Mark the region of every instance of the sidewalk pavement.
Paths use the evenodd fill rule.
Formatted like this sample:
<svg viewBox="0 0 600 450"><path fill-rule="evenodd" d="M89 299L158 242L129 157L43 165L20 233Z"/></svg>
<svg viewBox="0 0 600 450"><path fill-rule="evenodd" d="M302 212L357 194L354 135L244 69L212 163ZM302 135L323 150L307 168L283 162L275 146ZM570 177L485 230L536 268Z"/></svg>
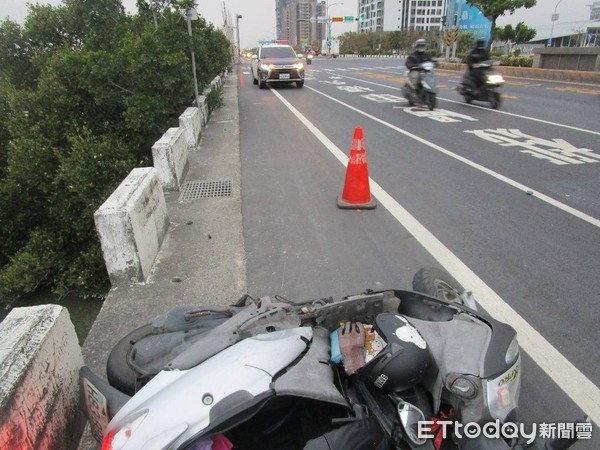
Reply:
<svg viewBox="0 0 600 450"><path fill-rule="evenodd" d="M231 194L183 201L179 201L180 191L164 193L170 220L170 226L147 282L127 287L112 288L83 345L84 361L96 374L106 379L106 361L113 346L130 331L151 321L157 316L175 307L185 305L230 305L246 292L245 254L242 229L239 121L237 71L225 77L223 88L223 105L214 111L202 132L199 144L189 155L189 169L184 182L231 181ZM99 445L87 429L80 443L79 450L99 449Z"/></svg>

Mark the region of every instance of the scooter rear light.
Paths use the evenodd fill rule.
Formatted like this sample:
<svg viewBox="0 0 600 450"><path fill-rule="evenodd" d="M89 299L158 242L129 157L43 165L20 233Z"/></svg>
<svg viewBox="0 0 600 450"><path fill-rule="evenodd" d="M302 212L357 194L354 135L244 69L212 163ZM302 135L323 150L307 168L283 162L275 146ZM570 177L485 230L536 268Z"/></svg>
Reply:
<svg viewBox="0 0 600 450"><path fill-rule="evenodd" d="M511 364L516 360L519 355L519 345L517 340L515 336L509 346L505 355L505 361L507 364Z"/></svg>
<svg viewBox="0 0 600 450"><path fill-rule="evenodd" d="M120 450L124 448L135 431L140 425L149 412L145 411L139 415L133 416L123 425L119 428L112 429L104 437L102 445L102 450Z"/></svg>
<svg viewBox="0 0 600 450"><path fill-rule="evenodd" d="M104 437L102 444L101 450L112 450L112 442L117 431L118 430L110 430Z"/></svg>

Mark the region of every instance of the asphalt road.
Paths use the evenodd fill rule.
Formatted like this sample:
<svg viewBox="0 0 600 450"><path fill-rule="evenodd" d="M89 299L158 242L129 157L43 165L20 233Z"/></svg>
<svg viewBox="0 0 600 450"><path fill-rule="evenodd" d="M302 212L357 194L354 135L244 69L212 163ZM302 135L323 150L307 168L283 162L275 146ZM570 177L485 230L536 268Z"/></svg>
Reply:
<svg viewBox="0 0 600 450"><path fill-rule="evenodd" d="M248 65L239 66L240 147L242 162L242 201L248 292L257 296L278 294L297 300L357 293L367 289L410 288L413 274L422 266L442 266L473 292L483 309L517 329L524 354L521 420L528 424L571 422L587 413L600 424L600 354L598 350L600 298L600 86L508 78L499 111L480 103L466 104L455 90L461 74L438 71L438 104L435 111L408 106L400 91L404 78L403 61L395 59L317 59L306 68L305 88L281 85L269 90L254 87ZM372 192L379 204L374 211L341 210L336 207L336 198L343 190L345 163L356 127L363 127ZM595 429L593 441L580 442L575 448L598 448L600 433Z"/></svg>

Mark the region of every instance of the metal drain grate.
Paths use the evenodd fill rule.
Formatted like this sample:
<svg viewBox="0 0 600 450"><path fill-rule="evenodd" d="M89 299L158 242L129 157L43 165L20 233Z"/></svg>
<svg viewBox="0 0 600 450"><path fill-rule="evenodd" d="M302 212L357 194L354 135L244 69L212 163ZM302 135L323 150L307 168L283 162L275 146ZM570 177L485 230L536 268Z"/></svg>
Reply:
<svg viewBox="0 0 600 450"><path fill-rule="evenodd" d="M181 190L179 201L184 201L204 198L227 197L231 196L231 180L226 180L224 181L186 181Z"/></svg>

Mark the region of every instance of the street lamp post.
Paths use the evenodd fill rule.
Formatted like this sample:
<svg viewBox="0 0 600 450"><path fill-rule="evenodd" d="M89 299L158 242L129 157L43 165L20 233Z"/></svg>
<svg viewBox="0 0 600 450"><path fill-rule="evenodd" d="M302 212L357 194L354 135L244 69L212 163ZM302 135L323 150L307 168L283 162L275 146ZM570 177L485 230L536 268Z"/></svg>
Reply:
<svg viewBox="0 0 600 450"><path fill-rule="evenodd" d="M554 23L558 18L556 11L557 11L558 6L562 1L563 0L559 0L556 5L551 19L552 23L550 36L549 41L549 45L552 46L553 36Z"/></svg>
<svg viewBox="0 0 600 450"><path fill-rule="evenodd" d="M200 108L199 97L198 84L196 70L195 57L192 38L192 33L191 20L198 20L198 14L196 8L195 10L195 6L186 10L182 10L182 14L185 11L187 22L188 34L190 38L190 50L192 62L192 67L194 82L195 99L197 108Z"/></svg>
<svg viewBox="0 0 600 450"><path fill-rule="evenodd" d="M237 61L239 64L240 60L241 49L240 44L239 25L239 19L243 18L242 17L242 15L238 14L236 14L236 24L237 44Z"/></svg>
<svg viewBox="0 0 600 450"><path fill-rule="evenodd" d="M329 17L329 8L332 6L338 5L342 5L345 3L341 2L329 4L329 0L326 0L326 4L327 36L327 54L328 58L330 56L331 48L331 17Z"/></svg>

